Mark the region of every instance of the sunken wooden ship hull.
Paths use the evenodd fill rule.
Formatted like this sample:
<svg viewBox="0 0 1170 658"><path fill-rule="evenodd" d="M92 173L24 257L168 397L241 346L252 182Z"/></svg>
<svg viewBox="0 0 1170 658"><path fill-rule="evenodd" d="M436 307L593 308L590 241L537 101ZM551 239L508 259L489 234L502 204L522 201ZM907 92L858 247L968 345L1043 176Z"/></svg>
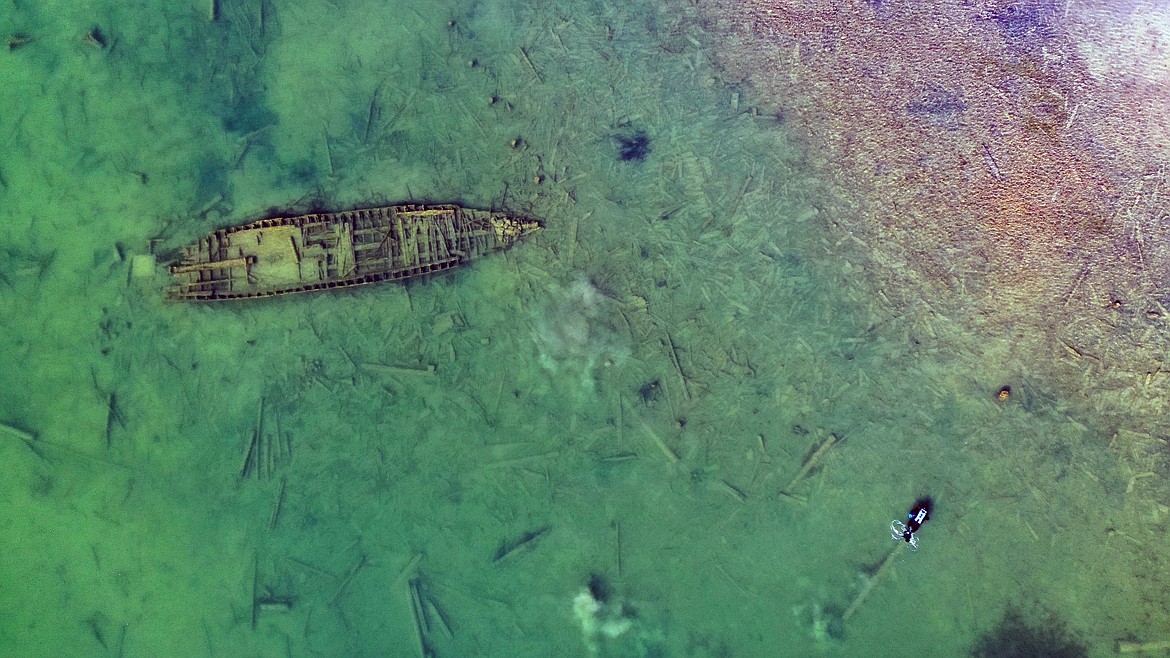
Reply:
<svg viewBox="0 0 1170 658"><path fill-rule="evenodd" d="M452 205L402 205L349 211L269 218L239 226L220 229L182 249L181 260L168 266L176 281L168 292L171 299L203 301L242 299L339 288L388 281L402 281L453 269L483 255L508 248L523 237L542 228L538 221Z"/></svg>

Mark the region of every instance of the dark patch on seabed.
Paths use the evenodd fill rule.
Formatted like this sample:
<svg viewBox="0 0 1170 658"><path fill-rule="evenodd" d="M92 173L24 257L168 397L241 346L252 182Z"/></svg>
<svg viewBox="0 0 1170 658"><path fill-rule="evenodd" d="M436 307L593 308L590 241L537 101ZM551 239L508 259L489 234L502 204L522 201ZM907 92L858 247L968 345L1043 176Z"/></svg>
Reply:
<svg viewBox="0 0 1170 658"><path fill-rule="evenodd" d="M255 157L267 164L274 164L276 157L269 137L262 130L278 123L279 117L273 108L262 80L261 69L271 43L280 35L279 15L271 0L261 0L256 4L221 1L216 5L218 19L206 28L209 32L194 33L177 52L187 54L175 65L181 69L190 61L230 61L232 65L224 67L210 78L214 83L197 96L204 104L205 111L218 119L223 130L237 140L246 140L246 149L234 164L239 167L247 156ZM205 168L219 166L223 171L219 178L202 171L200 182L215 185L201 185L196 198L203 199L219 193L229 205L231 196L230 178L227 174L232 167L231 161L205 162ZM316 179L316 173L302 170L291 175L293 181L306 184ZM278 163L283 170L286 163Z"/></svg>
<svg viewBox="0 0 1170 658"><path fill-rule="evenodd" d="M1079 658L1088 656L1088 649L1077 634L1069 629L1066 622L1050 611L1034 605L1027 611L1014 605L1008 607L998 625L980 637L970 655L978 658Z"/></svg>
<svg viewBox="0 0 1170 658"><path fill-rule="evenodd" d="M906 109L908 114L926 119L929 123L952 130L958 127L958 117L964 113L968 106L961 93L949 91L938 87L932 87L924 92L919 99L907 104Z"/></svg>
<svg viewBox="0 0 1170 658"><path fill-rule="evenodd" d="M1056 25L1059 15L1055 0L1021 0L996 9L988 17L999 29L1009 47L1021 51L1038 51L1041 47L1055 39L1059 35Z"/></svg>
<svg viewBox="0 0 1170 658"><path fill-rule="evenodd" d="M639 163L645 160L650 153L651 139L645 130L633 128L629 126L623 126L621 131L614 137L618 147L618 160L624 162L632 162Z"/></svg>

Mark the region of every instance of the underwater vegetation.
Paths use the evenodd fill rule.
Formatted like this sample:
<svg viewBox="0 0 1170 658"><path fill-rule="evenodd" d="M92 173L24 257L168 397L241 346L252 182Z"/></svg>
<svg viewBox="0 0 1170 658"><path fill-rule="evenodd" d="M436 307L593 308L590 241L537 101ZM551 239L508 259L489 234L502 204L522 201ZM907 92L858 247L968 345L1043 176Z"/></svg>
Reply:
<svg viewBox="0 0 1170 658"><path fill-rule="evenodd" d="M971 653L975 658L1079 658L1088 656L1087 647L1067 628L1067 624L1052 612L1039 608L1027 612L1015 606L1009 606L999 624L993 629L979 638Z"/></svg>
<svg viewBox="0 0 1170 658"><path fill-rule="evenodd" d="M624 162L643 162L650 152L650 138L644 130L639 129L617 134L614 138L618 146L618 160Z"/></svg>

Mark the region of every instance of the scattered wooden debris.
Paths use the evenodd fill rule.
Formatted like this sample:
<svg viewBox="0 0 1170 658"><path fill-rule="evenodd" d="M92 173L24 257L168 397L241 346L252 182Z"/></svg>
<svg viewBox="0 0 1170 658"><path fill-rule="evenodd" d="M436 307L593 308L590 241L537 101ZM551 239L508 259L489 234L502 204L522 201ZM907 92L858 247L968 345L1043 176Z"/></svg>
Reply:
<svg viewBox="0 0 1170 658"><path fill-rule="evenodd" d="M274 530L279 520L280 514L282 510L285 495L286 483L286 478L281 478L275 500L270 517L269 530Z"/></svg>
<svg viewBox="0 0 1170 658"><path fill-rule="evenodd" d="M411 559L400 571L393 582L393 587L397 588L401 586L416 575L418 566L423 556L422 553L416 553Z"/></svg>
<svg viewBox="0 0 1170 658"><path fill-rule="evenodd" d="M748 498L747 494L742 490L726 480L719 480L716 487L731 497L736 501L740 503L745 503Z"/></svg>
<svg viewBox="0 0 1170 658"><path fill-rule="evenodd" d="M279 431L272 433L265 431L265 399L262 395L258 409L257 420L252 432L240 470L239 479L255 478L261 480L271 479L277 470L291 458L291 439L283 435Z"/></svg>
<svg viewBox="0 0 1170 658"><path fill-rule="evenodd" d="M10 51L15 51L27 45L33 41L33 37L24 33L17 32L9 36L7 40L7 46Z"/></svg>
<svg viewBox="0 0 1170 658"><path fill-rule="evenodd" d="M1116 653L1121 654L1143 653L1164 652L1170 649L1170 640L1162 640L1147 642L1139 642L1123 640L1117 640L1114 648Z"/></svg>
<svg viewBox="0 0 1170 658"><path fill-rule="evenodd" d="M257 629L261 613L284 613L291 612L295 601L295 597L288 595L276 595L270 587L262 585L259 570L259 557L257 553L254 562L252 597L251 626L253 630Z"/></svg>
<svg viewBox="0 0 1170 658"><path fill-rule="evenodd" d="M424 606L419 577L410 578L407 584L407 590L413 623L415 645L420 658L433 658L435 654L429 639L430 628L427 613Z"/></svg>
<svg viewBox="0 0 1170 658"><path fill-rule="evenodd" d="M524 47L520 47L519 52L528 66L540 83L544 84L544 77L536 67L534 64L527 51Z"/></svg>
<svg viewBox="0 0 1170 658"><path fill-rule="evenodd" d="M544 526L534 530L526 532L518 538L513 540L504 540L493 557L493 562L499 562L504 559L522 549L527 548L531 549L540 538L547 534L550 529L550 526Z"/></svg>
<svg viewBox="0 0 1170 658"><path fill-rule="evenodd" d="M402 376L420 377L434 377L437 368L432 364L416 367L408 366L399 366L368 362L361 362L360 367L364 370L372 373Z"/></svg>
<svg viewBox="0 0 1170 658"><path fill-rule="evenodd" d="M600 461L606 463L611 463L627 461L637 459L638 455L632 452L621 452L601 458Z"/></svg>
<svg viewBox="0 0 1170 658"><path fill-rule="evenodd" d="M98 26L94 26L91 30L87 31L83 37L83 43L97 50L104 50L109 46L110 42L109 38Z"/></svg>
<svg viewBox="0 0 1170 658"><path fill-rule="evenodd" d="M430 625L439 629L447 639L451 639L455 636L451 626L449 614L447 612L429 592L425 591L423 595L425 618L437 621L437 624L431 623Z"/></svg>
<svg viewBox="0 0 1170 658"><path fill-rule="evenodd" d="M329 601L331 605L337 601L345 592L349 585L359 572L365 565L368 557L363 553L343 578L334 594Z"/></svg>
<svg viewBox="0 0 1170 658"><path fill-rule="evenodd" d="M902 547L901 542L890 550L877 568L867 580L850 605L844 612L842 617L843 621L848 621L857 611L870 594L877 583L887 570Z"/></svg>
<svg viewBox="0 0 1170 658"><path fill-rule="evenodd" d="M107 418L105 428L105 446L107 449L112 447L112 440L115 423L124 430L126 426L125 418L118 405L116 394L112 392L108 394L107 413Z"/></svg>
<svg viewBox="0 0 1170 658"><path fill-rule="evenodd" d="M620 578L623 574L622 545L622 534L620 521L614 520L613 525L615 532L615 560L616 572Z"/></svg>
<svg viewBox="0 0 1170 658"><path fill-rule="evenodd" d="M34 455L43 460L51 461L48 449L56 450L85 460L126 469L132 468L124 463L89 453L64 444L47 441L32 433L13 425L0 422L0 434L5 434L15 437L25 444Z"/></svg>
<svg viewBox="0 0 1170 658"><path fill-rule="evenodd" d="M658 434L653 431L645 421L638 419L645 431L656 445L671 463L678 463L680 459L679 455L670 447L664 441Z"/></svg>
<svg viewBox="0 0 1170 658"><path fill-rule="evenodd" d="M781 491L782 496L789 498L800 499L791 494L792 490L802 482L807 476L821 461L828 450L843 439L837 433L830 433L822 442L805 462L802 468L792 480Z"/></svg>
<svg viewBox="0 0 1170 658"><path fill-rule="evenodd" d="M255 603L260 613L267 612L290 612L293 606L294 600L292 596L264 596L257 599Z"/></svg>
<svg viewBox="0 0 1170 658"><path fill-rule="evenodd" d="M1000 168L996 159L992 153L989 146L985 141L981 145L985 160L990 173L995 180L998 181L1002 180L1003 176Z"/></svg>
<svg viewBox="0 0 1170 658"><path fill-rule="evenodd" d="M684 371L679 357L677 345L669 331L666 333L667 339L666 343L669 348L673 364L683 386L684 393L687 400L692 400L692 395L690 389L689 381Z"/></svg>
<svg viewBox="0 0 1170 658"><path fill-rule="evenodd" d="M395 578L391 586L392 590L405 593L404 600L409 606L411 615L414 643L418 658L435 658L436 653L432 636L437 631L450 640L454 636L449 615L430 592L426 578L417 571L423 554L416 554Z"/></svg>
<svg viewBox="0 0 1170 658"><path fill-rule="evenodd" d="M791 502L802 504L806 504L808 500L807 496L800 495L788 493L784 491L779 492L779 494L782 498Z"/></svg>
<svg viewBox="0 0 1170 658"><path fill-rule="evenodd" d="M260 586L259 581L259 558L257 553L254 559L252 595L252 603L251 626L254 631L257 628L259 615L259 608L256 602L258 598L259 590Z"/></svg>
<svg viewBox="0 0 1170 658"><path fill-rule="evenodd" d="M38 445L38 437L32 433L10 424L0 422L0 433L4 433L14 437L21 441L39 458L46 459L44 452Z"/></svg>

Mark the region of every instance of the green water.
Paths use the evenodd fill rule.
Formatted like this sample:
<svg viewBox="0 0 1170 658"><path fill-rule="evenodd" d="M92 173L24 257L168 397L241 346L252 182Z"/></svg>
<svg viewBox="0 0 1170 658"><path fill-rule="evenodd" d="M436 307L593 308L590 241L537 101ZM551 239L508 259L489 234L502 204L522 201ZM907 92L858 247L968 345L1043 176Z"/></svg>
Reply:
<svg viewBox="0 0 1170 658"><path fill-rule="evenodd" d="M1141 618L1144 590L1113 552L1126 536L1103 533L1131 478L1099 447L1097 427L1019 381L1008 405L991 399L1008 374L965 359L886 316L854 266L839 258L819 203L825 194L774 117L754 115L745 90L724 84L702 48L704 35L684 9L652 3L286 3L221 1L172 4L14 5L3 10L4 29L33 39L0 55L4 133L0 166L1 423L0 654L126 656L636 656L965 655L1013 604L1040 624L1049 610L1094 647L1108 648L1113 628ZM278 211L367 206L413 200L509 209L547 221L541 235L447 277L406 285L206 307L165 302L165 253L213 229ZM887 526L923 494L937 505L916 553L900 550L847 621L841 618L894 546ZM609 591L608 605L587 615L580 597L592 577ZM816 446L835 435L838 441L782 496ZM645 134L646 158L621 159L623 141ZM254 438L267 456L247 466Z"/></svg>

